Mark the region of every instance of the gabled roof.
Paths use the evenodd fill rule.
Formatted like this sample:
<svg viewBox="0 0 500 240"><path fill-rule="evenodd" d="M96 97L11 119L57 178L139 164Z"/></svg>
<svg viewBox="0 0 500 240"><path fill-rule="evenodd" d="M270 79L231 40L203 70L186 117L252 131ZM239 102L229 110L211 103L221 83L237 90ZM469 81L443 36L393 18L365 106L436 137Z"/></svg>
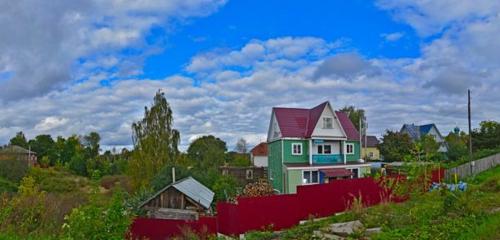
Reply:
<svg viewBox="0 0 500 240"><path fill-rule="evenodd" d="M266 142L261 142L252 149L251 152L253 156L267 156L268 154L268 147Z"/></svg>
<svg viewBox="0 0 500 240"><path fill-rule="evenodd" d="M214 192L213 192L205 186L193 178L189 177L185 178L170 184L163 188L150 198L142 203L139 207L142 207L152 200L157 197L163 192L171 187L173 187L194 201L198 203L207 209L209 209L214 197Z"/></svg>
<svg viewBox="0 0 500 240"><path fill-rule="evenodd" d="M15 145L10 145L2 149L0 149L0 152L4 153L19 154L37 154L34 152L19 146Z"/></svg>
<svg viewBox="0 0 500 240"><path fill-rule="evenodd" d="M364 136L363 139L362 137L363 146L370 147L377 147L378 143L379 145L379 140L374 136L366 136L366 143L365 140Z"/></svg>
<svg viewBox="0 0 500 240"><path fill-rule="evenodd" d="M311 109L295 108L286 108L276 107L272 109L274 113L283 137L287 137L310 138L319 119L325 108L329 103L325 102ZM334 113L337 117L341 126L346 134L348 140L358 140L360 135L346 114L335 110Z"/></svg>
<svg viewBox="0 0 500 240"><path fill-rule="evenodd" d="M430 132L430 131L433 127L435 128L437 133L442 137L437 127L433 122L432 124L420 125L420 126L413 124L404 124L401 130L407 132L413 140L417 140L421 138L420 137L424 136Z"/></svg>
<svg viewBox="0 0 500 240"><path fill-rule="evenodd" d="M346 112L337 111L335 112L339 120L341 125L345 132L348 140L358 140L359 142L359 133L358 131L352 122L349 118Z"/></svg>

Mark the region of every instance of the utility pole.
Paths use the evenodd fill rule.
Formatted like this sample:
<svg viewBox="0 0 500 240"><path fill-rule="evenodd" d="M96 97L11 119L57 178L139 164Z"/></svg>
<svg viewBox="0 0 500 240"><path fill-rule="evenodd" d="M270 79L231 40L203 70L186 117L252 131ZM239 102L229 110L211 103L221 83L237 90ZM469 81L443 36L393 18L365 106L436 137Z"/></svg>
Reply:
<svg viewBox="0 0 500 240"><path fill-rule="evenodd" d="M468 123L469 141L469 153L470 167L471 175L473 175L473 167L474 165L472 157L472 137L471 118L471 92L469 88L468 90Z"/></svg>

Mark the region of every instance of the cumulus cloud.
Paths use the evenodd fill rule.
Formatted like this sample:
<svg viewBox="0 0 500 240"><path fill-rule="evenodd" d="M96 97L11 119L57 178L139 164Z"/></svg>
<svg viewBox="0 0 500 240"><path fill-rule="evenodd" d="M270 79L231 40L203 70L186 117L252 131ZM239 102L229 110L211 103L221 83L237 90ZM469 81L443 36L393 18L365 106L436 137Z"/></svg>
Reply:
<svg viewBox="0 0 500 240"><path fill-rule="evenodd" d="M141 1L123 1L119 0L103 1L94 0L54 1L49 4L42 1L31 0L27 1L0 1L0 30L2 34L0 41L0 72L5 68L11 73L10 77L0 81L0 99L6 101L39 96L66 85L78 78L78 73L73 71L82 62L87 63L105 57L109 59L109 55L116 55L119 49L126 47L137 47L144 44L144 36L153 25L165 25L170 19L206 15L214 11L223 4L225 0L183 0L163 1L159 0ZM120 60L116 59L106 63L119 66ZM87 72L83 72L80 77L86 77Z"/></svg>
<svg viewBox="0 0 500 240"><path fill-rule="evenodd" d="M315 78L327 77L332 76L336 76L346 78L354 76L361 74L369 74L369 75L378 73L378 69L360 55L357 53L342 53L334 56L324 61L317 69L315 73Z"/></svg>
<svg viewBox="0 0 500 240"><path fill-rule="evenodd" d="M50 117L45 118L35 125L34 129L41 132L46 131L52 130L59 127L64 126L67 122L68 124L68 119L64 118L59 118L54 116L50 116Z"/></svg>

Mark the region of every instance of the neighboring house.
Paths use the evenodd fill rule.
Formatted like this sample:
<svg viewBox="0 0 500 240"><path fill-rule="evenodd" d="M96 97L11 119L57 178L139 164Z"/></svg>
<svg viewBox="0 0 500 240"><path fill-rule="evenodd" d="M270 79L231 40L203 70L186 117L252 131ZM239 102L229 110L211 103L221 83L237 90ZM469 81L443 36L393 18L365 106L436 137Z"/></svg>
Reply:
<svg viewBox="0 0 500 240"><path fill-rule="evenodd" d="M366 138L362 138L363 146L362 151L362 155L364 159L371 160L379 160L380 158L380 152L378 148L379 140L374 136L366 136Z"/></svg>
<svg viewBox="0 0 500 240"><path fill-rule="evenodd" d="M239 183L240 185L244 186L249 183L257 182L258 180L263 178L267 178L266 173L266 168L262 167L249 166L247 167L225 166L221 166L220 169L222 175L231 176L235 178Z"/></svg>
<svg viewBox="0 0 500 240"><path fill-rule="evenodd" d="M256 146L250 151L251 157L251 161L254 166L259 167L267 167L268 165L268 147L266 142L262 142Z"/></svg>
<svg viewBox="0 0 500 240"><path fill-rule="evenodd" d="M199 215L204 215L210 213L211 204L215 194L209 189L191 177L187 177L166 186L150 198L142 203L139 207L147 211L149 216L155 218L170 219L198 220Z"/></svg>
<svg viewBox="0 0 500 240"><path fill-rule="evenodd" d="M359 134L345 112L335 112L329 102L325 102L311 109L273 107L271 116L268 134L268 175L275 191L282 193L295 193L298 185L325 183L338 178L354 178L361 177L370 172L370 164L365 163L360 158L360 149Z"/></svg>
<svg viewBox="0 0 500 240"><path fill-rule="evenodd" d="M29 166L35 166L37 163L37 157L36 153L30 150L21 147L16 145L11 145L1 149L0 150L0 160L5 159L13 158L14 159L27 162Z"/></svg>
<svg viewBox="0 0 500 240"><path fill-rule="evenodd" d="M401 133L405 133L409 135L413 141L415 141L419 140L422 136L429 135L433 136L436 141L436 142L440 144L439 152L447 152L448 148L444 138L438 129L435 124L431 124L421 125L420 126L413 124L404 124L401 129L400 131Z"/></svg>

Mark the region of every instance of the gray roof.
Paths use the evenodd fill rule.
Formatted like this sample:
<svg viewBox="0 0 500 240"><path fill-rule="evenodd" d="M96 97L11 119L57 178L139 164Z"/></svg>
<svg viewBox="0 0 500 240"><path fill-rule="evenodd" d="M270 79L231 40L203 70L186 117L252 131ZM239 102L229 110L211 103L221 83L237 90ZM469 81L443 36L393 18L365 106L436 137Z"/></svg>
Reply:
<svg viewBox="0 0 500 240"><path fill-rule="evenodd" d="M34 152L16 145L10 145L2 149L0 149L0 152L4 153L21 154L37 154Z"/></svg>
<svg viewBox="0 0 500 240"><path fill-rule="evenodd" d="M171 187L177 188L176 189L181 192L194 201L198 203L207 209L209 208L213 200L215 194L209 189L198 181L191 177L185 178L170 184L163 188L150 198L141 204L140 207L142 207L150 201L158 196L163 192Z"/></svg>

